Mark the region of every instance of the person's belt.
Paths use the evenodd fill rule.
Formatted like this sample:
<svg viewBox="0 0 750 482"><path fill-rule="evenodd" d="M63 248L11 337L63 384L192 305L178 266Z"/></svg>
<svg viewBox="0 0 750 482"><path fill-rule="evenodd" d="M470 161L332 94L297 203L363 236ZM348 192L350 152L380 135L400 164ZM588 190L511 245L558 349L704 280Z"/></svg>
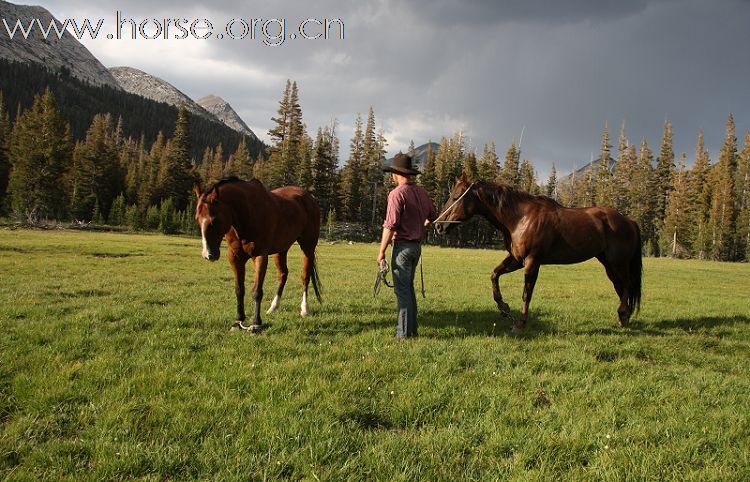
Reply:
<svg viewBox="0 0 750 482"><path fill-rule="evenodd" d="M421 240L410 240L398 239L394 241L395 244L402 243L421 243Z"/></svg>

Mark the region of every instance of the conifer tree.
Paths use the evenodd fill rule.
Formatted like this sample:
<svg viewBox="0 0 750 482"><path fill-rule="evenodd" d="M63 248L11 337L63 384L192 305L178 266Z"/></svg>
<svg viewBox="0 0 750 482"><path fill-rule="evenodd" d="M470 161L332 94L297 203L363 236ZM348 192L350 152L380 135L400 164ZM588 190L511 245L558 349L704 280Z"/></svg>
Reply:
<svg viewBox="0 0 750 482"><path fill-rule="evenodd" d="M287 81L283 97L279 104L276 117L271 120L276 124L269 132L272 142L269 152L268 167L268 187L273 188L295 184L299 177L299 169L302 159L299 154L305 151L300 148L300 144L304 142L305 132L305 127L302 120L302 113L299 101L299 94L296 82Z"/></svg>
<svg viewBox="0 0 750 482"><path fill-rule="evenodd" d="M496 182L500 172L500 168L499 159L496 153L495 143L493 141L490 145L484 144L481 157L478 163L478 178L483 181L490 182Z"/></svg>
<svg viewBox="0 0 750 482"><path fill-rule="evenodd" d="M710 217L709 223L712 231L712 255L713 259L728 261L736 259L737 255L734 244L735 238L737 215L737 208L734 197L735 191L734 184L737 166L737 141L733 116L730 113L727 122L725 139L721 149L719 161L716 167L716 182L714 186Z"/></svg>
<svg viewBox="0 0 750 482"><path fill-rule="evenodd" d="M317 199L321 207L321 213L324 220L328 215L329 211L334 210L337 204L336 170L338 157L338 140L336 136L336 121L334 120L331 126L327 126L323 129L319 128L317 134L313 150L312 165L312 181L310 189Z"/></svg>
<svg viewBox="0 0 750 482"><path fill-rule="evenodd" d="M519 187L520 189L529 193L536 194L538 190L536 182L536 176L534 171L533 166L529 160L524 160L521 164L520 168L519 179Z"/></svg>
<svg viewBox="0 0 750 482"><path fill-rule="evenodd" d="M245 135L242 135L237 149L232 157L232 164L233 174L242 179L249 179L252 177L253 169L252 161L247 147L247 139Z"/></svg>
<svg viewBox="0 0 750 482"><path fill-rule="evenodd" d="M738 157L738 166L736 178L736 189L735 198L738 204L737 234L736 238L737 254L737 260L741 260L750 261L750 152L750 131L744 136L743 148Z"/></svg>
<svg viewBox="0 0 750 482"><path fill-rule="evenodd" d="M159 131L155 140L151 147L148 155L144 160L144 171L138 193L138 204L141 210L145 211L148 206L158 201L158 187L157 183L159 168L166 145L166 141L162 132Z"/></svg>
<svg viewBox="0 0 750 482"><path fill-rule="evenodd" d="M699 130L693 167L690 171L689 181L690 185L689 211L691 215L691 221L695 228L692 250L699 258L706 258L710 255L711 243L711 233L709 222L711 207L712 186L710 182L711 168L709 155L704 144L703 130Z"/></svg>
<svg viewBox="0 0 750 482"><path fill-rule="evenodd" d="M0 216L4 213L4 203L6 195L10 170L10 164L9 147L10 143L11 127L8 114L5 107L2 90L0 93Z"/></svg>
<svg viewBox="0 0 750 482"><path fill-rule="evenodd" d="M549 197L556 200L558 199L558 195L557 188L558 184L556 166L554 162L553 162L549 178L546 185L546 190L545 194Z"/></svg>
<svg viewBox="0 0 750 482"><path fill-rule="evenodd" d="M364 155L363 147L364 137L361 115L358 113L355 120L354 134L350 142L349 156L343 169L341 175L342 184L341 189L342 216L345 221L358 221L362 202L363 159Z"/></svg>
<svg viewBox="0 0 750 482"><path fill-rule="evenodd" d="M673 258L688 252L692 242L692 226L690 222L689 201L689 190L688 173L686 169L686 155L684 152L680 158L677 171L674 175L665 214L663 238L663 244L671 247L670 251Z"/></svg>
<svg viewBox="0 0 750 482"><path fill-rule="evenodd" d="M638 157L631 176L632 180L629 196L629 215L635 219L639 224L644 244L648 246L652 255L656 250L655 246L659 242L654 237L654 225L655 197L651 194L654 192L653 155L644 136L639 150Z"/></svg>
<svg viewBox="0 0 750 482"><path fill-rule="evenodd" d="M513 187L519 187L520 177L520 165L519 163L520 153L515 144L515 140L513 140L506 153L503 167L500 176L502 181Z"/></svg>
<svg viewBox="0 0 750 482"><path fill-rule="evenodd" d="M613 207L622 213L628 214L629 209L629 195L632 171L636 161L636 157L634 146L629 146L625 129L625 123L623 120L618 141L618 155L612 175L612 185Z"/></svg>
<svg viewBox="0 0 750 482"><path fill-rule="evenodd" d="M608 126L606 122L602 133L600 157L596 172L596 197L595 201L596 205L601 206L614 207L614 196L612 182L612 175L610 170L611 158L611 147Z"/></svg>
<svg viewBox="0 0 750 482"><path fill-rule="evenodd" d="M306 134L304 134L299 144L299 155L298 153L299 164L296 171L297 180L295 181L296 185L306 190L310 190L313 182L313 171L314 141Z"/></svg>
<svg viewBox="0 0 750 482"><path fill-rule="evenodd" d="M179 110L174 133L167 146L162 156L158 177L159 195L161 200L172 199L173 209L179 210L185 208L193 183L197 179L189 156L190 148L190 122L188 110L182 105Z"/></svg>
<svg viewBox="0 0 750 482"><path fill-rule="evenodd" d="M674 154L672 144L672 124L665 120L663 128L663 134L662 141L656 167L654 173L654 194L655 198L654 203L655 208L654 217L654 222L655 236L659 237L664 225L664 221L667 203L672 185L672 179L674 171ZM660 255L657 251L656 256Z"/></svg>
<svg viewBox="0 0 750 482"><path fill-rule="evenodd" d="M478 171L476 155L473 150L464 156L463 161L463 168L462 173L472 182L478 180Z"/></svg>
<svg viewBox="0 0 750 482"><path fill-rule="evenodd" d="M32 107L18 116L12 132L10 150L11 171L9 177L8 189L11 199L11 206L14 213L32 222L45 218L63 219L67 214L68 198L64 177L69 168L72 151L70 127L57 111L55 99L50 90L46 90L42 96L35 97Z"/></svg>
<svg viewBox="0 0 750 482"><path fill-rule="evenodd" d="M430 196L434 203L437 203L439 199L439 191L436 167L436 156L431 139L428 144L424 162L422 169L420 178L420 182Z"/></svg>

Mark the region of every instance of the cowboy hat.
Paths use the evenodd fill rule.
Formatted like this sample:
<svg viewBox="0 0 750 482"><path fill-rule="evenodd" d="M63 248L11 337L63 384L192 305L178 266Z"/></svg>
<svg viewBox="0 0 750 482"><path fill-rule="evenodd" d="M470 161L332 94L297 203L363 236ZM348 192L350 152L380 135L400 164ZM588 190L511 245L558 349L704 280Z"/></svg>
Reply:
<svg viewBox="0 0 750 482"><path fill-rule="evenodd" d="M399 152L392 160L389 166L383 166L383 172L391 172L403 175L417 175L421 173L412 167L412 157L406 154Z"/></svg>

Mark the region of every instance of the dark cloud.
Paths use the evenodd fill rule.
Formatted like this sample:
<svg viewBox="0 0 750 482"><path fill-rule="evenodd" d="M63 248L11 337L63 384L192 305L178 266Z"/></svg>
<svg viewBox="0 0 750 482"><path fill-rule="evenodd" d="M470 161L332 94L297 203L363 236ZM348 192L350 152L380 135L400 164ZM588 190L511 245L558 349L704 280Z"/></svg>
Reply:
<svg viewBox="0 0 750 482"><path fill-rule="evenodd" d="M692 154L698 129L702 128L715 159L720 145L727 113L734 112L740 138L750 127L750 54L749 45L750 3L744 0L514 1L383 0L375 2L321 2L285 1L253 5L227 0L173 4L139 0L134 2L69 0L44 4L57 16L111 15L117 7L134 16L176 15L214 18L286 16L291 19L314 17L341 17L346 23L345 41L287 43L275 49L256 43L223 41L109 44L104 40L86 44L107 65L130 64L166 79L196 99L211 92L227 99L259 134L265 135L287 77L299 82L305 120L310 131L338 117L344 158L355 114L372 107L389 140L391 153L406 148L411 138L418 144L462 129L474 146L495 140L501 153L526 125L523 152L544 174L555 160L560 171L584 164L599 148L599 135L607 121L614 140L624 119L631 142L639 142L644 135L658 149L663 119L668 116L675 128L675 150Z"/></svg>

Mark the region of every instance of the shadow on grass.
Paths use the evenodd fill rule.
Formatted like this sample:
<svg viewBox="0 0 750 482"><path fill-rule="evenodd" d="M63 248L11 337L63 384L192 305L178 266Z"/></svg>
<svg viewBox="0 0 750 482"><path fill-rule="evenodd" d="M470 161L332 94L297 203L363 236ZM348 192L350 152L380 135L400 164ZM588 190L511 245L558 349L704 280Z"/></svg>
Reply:
<svg viewBox="0 0 750 482"><path fill-rule="evenodd" d="M634 336L670 336L680 332L689 333L703 333L724 334L726 328L738 325L750 325L750 317L736 316L701 316L693 318L687 318L683 317L671 319L664 319L653 322L634 320L625 328L616 327L594 328L587 330L577 330L573 334L592 334Z"/></svg>

